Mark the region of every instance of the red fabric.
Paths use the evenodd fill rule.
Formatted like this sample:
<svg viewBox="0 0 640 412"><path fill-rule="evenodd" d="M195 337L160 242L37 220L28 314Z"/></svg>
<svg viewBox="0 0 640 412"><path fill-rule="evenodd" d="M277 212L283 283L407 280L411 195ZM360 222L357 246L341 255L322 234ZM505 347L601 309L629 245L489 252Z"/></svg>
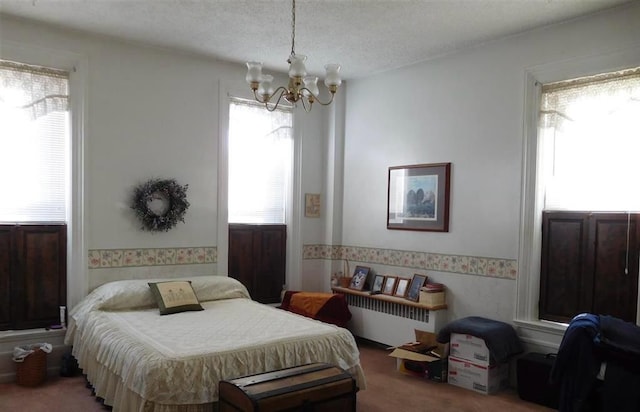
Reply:
<svg viewBox="0 0 640 412"><path fill-rule="evenodd" d="M299 292L291 295L290 306L300 309L308 313L311 317L315 317L320 309L327 303L327 301L333 297L333 295L329 293L315 292Z"/></svg>
<svg viewBox="0 0 640 412"><path fill-rule="evenodd" d="M285 310L318 320L346 328L348 322L352 316L345 298L344 294L336 294L326 293L326 300L320 309L314 314L307 311L303 307L297 306L291 304L291 297L295 294L308 292L294 291L286 291L281 306L278 308ZM309 294L309 298L318 299L319 294L315 292ZM299 301L300 299L295 299Z"/></svg>

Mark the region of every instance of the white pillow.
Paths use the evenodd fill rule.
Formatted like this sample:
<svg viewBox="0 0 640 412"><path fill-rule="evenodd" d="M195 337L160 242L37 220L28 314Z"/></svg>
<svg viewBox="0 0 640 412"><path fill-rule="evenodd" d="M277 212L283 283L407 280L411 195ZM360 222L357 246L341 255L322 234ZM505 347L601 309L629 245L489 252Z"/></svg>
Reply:
<svg viewBox="0 0 640 412"><path fill-rule="evenodd" d="M161 282L175 280L190 280L199 302L205 301L235 298L250 298L247 290L238 280L225 276L198 276L191 277L168 279L142 279L115 281L104 284L93 290L78 306L83 305L89 310L99 309L104 310L119 310L156 307L156 301L148 286L148 282Z"/></svg>
<svg viewBox="0 0 640 412"><path fill-rule="evenodd" d="M190 278L195 292L200 302L207 301L227 299L238 298L246 298L250 299L249 293L245 286L236 279L226 276L202 276Z"/></svg>

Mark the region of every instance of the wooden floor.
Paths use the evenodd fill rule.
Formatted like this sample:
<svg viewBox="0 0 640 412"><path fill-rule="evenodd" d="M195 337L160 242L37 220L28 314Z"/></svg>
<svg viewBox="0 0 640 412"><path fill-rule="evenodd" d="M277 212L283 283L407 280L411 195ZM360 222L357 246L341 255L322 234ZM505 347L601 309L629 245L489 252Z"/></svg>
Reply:
<svg viewBox="0 0 640 412"><path fill-rule="evenodd" d="M519 399L516 391L512 389L504 390L494 395L485 395L444 383L440 383L402 374L396 371L396 359L388 356L389 352L377 346L364 342L360 342L361 360L367 380L368 388L358 394L357 412L477 412L517 412L534 411L547 412L553 410L548 408Z"/></svg>
<svg viewBox="0 0 640 412"><path fill-rule="evenodd" d="M401 374L395 370L396 360L388 356L389 351L366 342L359 342L361 360L367 381L368 388L359 392L357 398L357 412L517 412L534 411L547 412L552 410L542 406L520 400L515 390L505 390L493 395L484 395L443 383L439 383ZM82 377L71 378L51 377L43 384L35 388L23 387L13 384L0 384L0 412L104 412L102 405L95 400Z"/></svg>

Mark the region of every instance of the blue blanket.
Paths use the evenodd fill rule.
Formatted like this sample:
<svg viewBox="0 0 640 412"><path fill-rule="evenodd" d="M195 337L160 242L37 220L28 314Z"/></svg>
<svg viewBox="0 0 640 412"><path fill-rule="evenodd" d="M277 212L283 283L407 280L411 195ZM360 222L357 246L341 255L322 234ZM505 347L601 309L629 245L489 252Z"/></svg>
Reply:
<svg viewBox="0 0 640 412"><path fill-rule="evenodd" d="M449 343L451 333L468 334L483 339L490 353L491 360L491 364L504 362L512 356L522 353L523 349L520 341L513 327L506 323L481 317L472 316L459 319L448 324L440 330L437 336L437 341L441 343Z"/></svg>
<svg viewBox="0 0 640 412"><path fill-rule="evenodd" d="M603 411L628 412L640 412L640 394L637 389L640 384L640 328L634 324L611 316L583 313L574 317L565 331L550 377L551 382L560 385L559 412L576 412L586 410L593 401L593 394L596 390L597 377L603 361L607 362L604 380L601 388L597 389L603 406Z"/></svg>

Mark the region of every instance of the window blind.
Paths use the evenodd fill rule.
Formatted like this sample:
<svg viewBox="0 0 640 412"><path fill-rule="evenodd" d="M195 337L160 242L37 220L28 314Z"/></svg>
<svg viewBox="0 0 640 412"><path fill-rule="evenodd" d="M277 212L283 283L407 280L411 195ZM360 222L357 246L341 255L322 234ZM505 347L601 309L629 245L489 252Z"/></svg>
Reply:
<svg viewBox="0 0 640 412"><path fill-rule="evenodd" d="M290 108L279 108L270 113L262 106L238 99L232 99L230 103L229 120L229 223L274 224L285 224L288 200L290 195L293 146L292 128L293 114Z"/></svg>
<svg viewBox="0 0 640 412"><path fill-rule="evenodd" d="M68 182L70 131L69 123L68 96L69 72L0 60L0 153L3 153L3 160L0 164L0 184L2 188L2 202L0 202L0 222L65 222L67 218Z"/></svg>

